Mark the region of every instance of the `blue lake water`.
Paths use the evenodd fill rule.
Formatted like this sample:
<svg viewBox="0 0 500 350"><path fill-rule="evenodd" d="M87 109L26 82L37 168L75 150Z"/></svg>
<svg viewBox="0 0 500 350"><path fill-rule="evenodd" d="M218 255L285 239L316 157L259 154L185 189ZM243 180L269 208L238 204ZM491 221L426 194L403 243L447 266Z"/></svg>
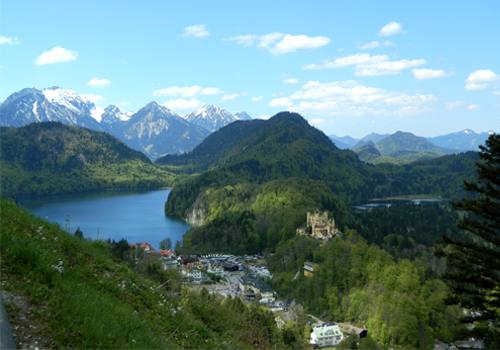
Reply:
<svg viewBox="0 0 500 350"><path fill-rule="evenodd" d="M130 243L136 243L149 242L158 252L159 248L159 242L166 238L170 238L174 247L176 240L182 241L182 236L191 226L183 220L165 216L164 206L171 189L150 191L103 192L81 195L69 195L47 196L32 198L18 198L19 203L25 208L34 214L53 222L58 222L63 229L69 228L69 232L74 233L78 227L83 233L84 237L107 239L118 241L124 238Z"/></svg>

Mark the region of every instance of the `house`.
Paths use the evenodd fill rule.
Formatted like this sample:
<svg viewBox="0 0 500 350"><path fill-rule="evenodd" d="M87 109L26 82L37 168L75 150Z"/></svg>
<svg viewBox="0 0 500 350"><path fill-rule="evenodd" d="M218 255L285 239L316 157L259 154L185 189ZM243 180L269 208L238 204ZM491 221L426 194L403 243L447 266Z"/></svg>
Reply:
<svg viewBox="0 0 500 350"><path fill-rule="evenodd" d="M260 289L260 291L261 299L266 300L266 299L269 301L274 300L274 293L270 286L265 283L264 282Z"/></svg>
<svg viewBox="0 0 500 350"><path fill-rule="evenodd" d="M343 323L339 322L338 324L342 332L343 333L349 335L356 335L361 339L362 339L366 337L368 332L367 329L360 328L347 323Z"/></svg>
<svg viewBox="0 0 500 350"><path fill-rule="evenodd" d="M223 277L224 269L220 263L209 263L206 265L206 269L208 273L212 273Z"/></svg>
<svg viewBox="0 0 500 350"><path fill-rule="evenodd" d="M319 265L312 262L310 262L306 261L305 263L304 261L304 276L309 277L313 277L314 272L318 270L319 269Z"/></svg>
<svg viewBox="0 0 500 350"><path fill-rule="evenodd" d="M157 253L167 258L176 258L176 254L172 251L170 249L168 250L161 250Z"/></svg>
<svg viewBox="0 0 500 350"><path fill-rule="evenodd" d="M140 247L144 249L144 251L148 253L155 252L155 249L147 242L143 242L145 243L131 243L130 246L131 248L135 248Z"/></svg>
<svg viewBox="0 0 500 350"><path fill-rule="evenodd" d="M187 263L189 264L181 265L179 268L183 277L190 279L190 280L201 281L202 277L201 271L194 265L191 263Z"/></svg>
<svg viewBox="0 0 500 350"><path fill-rule="evenodd" d="M170 257L168 258L164 256L162 256L160 260L161 263L164 270L175 269L177 269L178 265L178 262L176 258L174 257Z"/></svg>
<svg viewBox="0 0 500 350"><path fill-rule="evenodd" d="M231 272L235 272L239 270L239 269L238 265L230 263L231 262L223 262L222 265L224 269L224 271Z"/></svg>
<svg viewBox="0 0 500 350"><path fill-rule="evenodd" d="M240 288L243 292L251 288L252 290L253 288L253 284L255 280L255 279L253 276L246 274L240 278Z"/></svg>
<svg viewBox="0 0 500 350"><path fill-rule="evenodd" d="M337 346L344 338L339 326L335 325L328 326L324 325L322 326L313 328L313 332L315 335L316 340L319 347L330 347Z"/></svg>

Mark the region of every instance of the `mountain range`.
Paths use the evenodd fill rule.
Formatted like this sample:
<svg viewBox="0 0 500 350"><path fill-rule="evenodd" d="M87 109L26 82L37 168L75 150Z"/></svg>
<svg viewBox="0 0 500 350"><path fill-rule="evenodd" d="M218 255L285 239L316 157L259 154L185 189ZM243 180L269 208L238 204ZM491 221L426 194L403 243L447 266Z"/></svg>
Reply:
<svg viewBox="0 0 500 350"><path fill-rule="evenodd" d="M466 129L458 132L434 137L423 138L436 146L460 152L467 151L479 151L479 145L484 145L485 141L493 132L476 132L470 129ZM360 139L353 138L349 136L340 137L335 135L329 135L330 139L336 144L336 146L342 149L353 149L358 143L362 142L373 141L375 144L392 135L388 134L382 134L372 133ZM411 135L410 133L406 133L407 135Z"/></svg>
<svg viewBox="0 0 500 350"><path fill-rule="evenodd" d="M88 128L92 130L107 132L121 140L133 149L143 152L150 158L154 159L166 154L181 154L194 148L213 132L230 123L240 120L249 120L252 118L245 112L240 112L234 115L216 106L203 106L184 117L182 117L164 106L160 106L156 102L152 102L135 112L127 112L114 105L103 108L96 106L87 96L78 94L70 89L62 89L58 87L52 87L46 89L26 88L9 96L0 106L0 126L21 127L34 122L55 121Z"/></svg>
<svg viewBox="0 0 500 350"><path fill-rule="evenodd" d="M92 130L108 132L134 149L145 153L149 158L154 160L165 155L182 154L195 148L210 134L231 123L238 121L245 121L253 119L245 112L230 113L216 106L205 105L184 116L180 116L166 107L152 102L135 112L127 112L114 105L103 108L97 106L85 95L79 94L70 89L62 89L57 86L44 89L26 88L9 96L0 106L0 126L20 127L34 122L55 121L88 128ZM354 149L362 160L372 162L392 161L396 159L407 161L425 158L433 158L452 153L462 152L470 150L477 151L492 132L483 132L479 133L468 129L455 133L429 138L418 137L410 133L398 132L392 135L372 133L359 140L348 136L340 137L333 135L328 136L339 149ZM374 145L369 145L370 140Z"/></svg>

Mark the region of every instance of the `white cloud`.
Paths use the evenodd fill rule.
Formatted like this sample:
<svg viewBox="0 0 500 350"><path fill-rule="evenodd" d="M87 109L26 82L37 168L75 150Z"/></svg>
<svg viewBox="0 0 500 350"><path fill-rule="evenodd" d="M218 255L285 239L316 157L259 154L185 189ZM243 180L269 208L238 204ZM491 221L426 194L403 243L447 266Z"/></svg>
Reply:
<svg viewBox="0 0 500 350"><path fill-rule="evenodd" d="M357 65L355 68L355 76L371 76L392 75L399 74L402 70L422 65L428 63L423 59L416 59L414 60L407 60L393 61L364 64Z"/></svg>
<svg viewBox="0 0 500 350"><path fill-rule="evenodd" d="M372 42L364 44L365 45L357 45L357 48L361 50L374 49L374 48L385 47L389 46L394 47L397 45L389 41L384 41L386 42L381 43L377 41L372 41Z"/></svg>
<svg viewBox="0 0 500 350"><path fill-rule="evenodd" d="M19 41L17 37L14 38L6 37L0 35L0 45L3 44L15 45L19 43Z"/></svg>
<svg viewBox="0 0 500 350"><path fill-rule="evenodd" d="M447 110L452 110L457 107L462 105L466 103L463 101L453 101L455 102L450 102L445 104Z"/></svg>
<svg viewBox="0 0 500 350"><path fill-rule="evenodd" d="M500 75L496 74L490 70L477 70L469 75L469 76L466 80L465 90L479 90L486 89L490 83L494 83L500 80Z"/></svg>
<svg viewBox="0 0 500 350"><path fill-rule="evenodd" d="M500 96L500 91L493 91L492 94L496 96Z"/></svg>
<svg viewBox="0 0 500 350"><path fill-rule="evenodd" d="M205 25L206 24L198 24L200 25L195 25L189 26L185 28L183 34L179 36L186 37L204 37L210 35L210 33L206 30Z"/></svg>
<svg viewBox="0 0 500 350"><path fill-rule="evenodd" d="M203 88L199 86L183 87L174 86L167 88L153 91L153 96L169 96L182 97L186 98L187 97L191 97L221 94L225 92L218 88Z"/></svg>
<svg viewBox="0 0 500 350"><path fill-rule="evenodd" d="M291 105L292 103L290 99L291 98L285 97L284 98L274 99L273 100L269 102L269 106L274 107L286 107Z"/></svg>
<svg viewBox="0 0 500 350"><path fill-rule="evenodd" d="M471 111L479 108L479 106L475 105L469 105L467 108L467 110Z"/></svg>
<svg viewBox="0 0 500 350"><path fill-rule="evenodd" d="M405 93L364 86L354 81L350 80L341 82L323 83L311 81L303 85L301 89L289 96L274 99L269 103L269 107L284 108L301 113L309 113L319 115L359 116L368 115L380 115L401 117L426 113L433 110L427 106L440 100L432 94L420 94L410 95Z"/></svg>
<svg viewBox="0 0 500 350"><path fill-rule="evenodd" d="M308 122L312 125L318 125L324 122L326 120L319 118L315 119L312 119Z"/></svg>
<svg viewBox="0 0 500 350"><path fill-rule="evenodd" d="M378 34L380 36L390 36L395 35L401 33L405 33L405 32L402 28L402 24L393 21L389 23L382 28Z"/></svg>
<svg viewBox="0 0 500 350"><path fill-rule="evenodd" d="M285 79L284 78L283 83L288 84L297 84L299 81L297 79L293 78L288 78L290 79Z"/></svg>
<svg viewBox="0 0 500 350"><path fill-rule="evenodd" d="M301 49L315 49L329 44L331 40L329 38L320 36L316 37L309 37L305 35L300 35L294 36L289 34L285 34L277 32L273 32L261 36L249 34L232 37L224 39L228 41L235 41L239 44L245 47L256 45L257 48L268 50L271 54L276 55L292 52Z"/></svg>
<svg viewBox="0 0 500 350"><path fill-rule="evenodd" d="M226 102L234 99L241 96L245 95L245 93L239 94L241 93L235 93L231 94L226 94L222 97L220 101L222 102Z"/></svg>
<svg viewBox="0 0 500 350"><path fill-rule="evenodd" d="M100 95L88 94L83 95L83 94L79 96L81 96L89 100L94 103L96 103L103 100L103 96Z"/></svg>
<svg viewBox="0 0 500 350"><path fill-rule="evenodd" d="M204 105L201 101L194 99L187 100L183 99L173 99L175 100L170 100L164 103L163 105L171 110L176 111L189 111L189 112L197 109L203 105Z"/></svg>
<svg viewBox="0 0 500 350"><path fill-rule="evenodd" d="M254 104L255 103L261 101L263 98L263 96L260 96L256 97L252 97L251 100Z"/></svg>
<svg viewBox="0 0 500 350"><path fill-rule="evenodd" d="M107 87L110 85L110 81L108 79L104 79L92 78L87 84L94 88L102 88Z"/></svg>
<svg viewBox="0 0 500 350"><path fill-rule="evenodd" d="M414 75L415 79L419 80L420 81L424 80L437 78L450 76L455 75L455 72L451 72L447 73L443 70L423 69L413 69L412 72Z"/></svg>
<svg viewBox="0 0 500 350"><path fill-rule="evenodd" d="M312 70L316 70L332 68L341 68L346 67L352 65L356 65L366 63L370 63L385 62L389 60L388 55L380 55L372 56L369 54L355 54L343 58L339 58L333 61L325 60L320 65L312 64L306 65L301 68L303 69Z"/></svg>
<svg viewBox="0 0 500 350"><path fill-rule="evenodd" d="M72 61L76 59L78 55L78 53L74 51L69 50L59 47L55 47L50 51L46 51L41 54L35 61L35 65L40 65L58 63L63 63Z"/></svg>
<svg viewBox="0 0 500 350"><path fill-rule="evenodd" d="M270 50L271 53L277 55L290 52L294 52L299 49L313 49L321 47L329 44L331 40L326 37L309 37L305 35L300 35L294 36L290 35L286 35L282 40L275 45L275 47Z"/></svg>
<svg viewBox="0 0 500 350"><path fill-rule="evenodd" d="M485 89L490 85L486 83L482 84L470 83L465 85L465 90L481 90Z"/></svg>
<svg viewBox="0 0 500 350"><path fill-rule="evenodd" d="M424 113L428 113L432 111L432 109L426 106L424 107L406 106L408 107L403 107L396 110L392 112L392 115L401 118L405 117L409 117L419 115Z"/></svg>
<svg viewBox="0 0 500 350"><path fill-rule="evenodd" d="M418 66L427 63L424 59L389 61L389 57L386 55L378 55L372 56L369 54L355 54L343 58L339 58L333 61L325 60L321 65L311 64L303 66L302 69L313 69L315 70L331 68L341 68L354 65L355 75L358 76L369 76L392 75L401 73L402 70Z"/></svg>

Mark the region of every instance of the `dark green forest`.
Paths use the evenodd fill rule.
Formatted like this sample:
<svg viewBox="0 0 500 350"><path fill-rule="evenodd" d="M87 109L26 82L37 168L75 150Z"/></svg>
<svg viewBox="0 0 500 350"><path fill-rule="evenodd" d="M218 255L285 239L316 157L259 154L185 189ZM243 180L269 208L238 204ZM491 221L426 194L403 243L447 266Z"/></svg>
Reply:
<svg viewBox="0 0 500 350"><path fill-rule="evenodd" d="M156 188L171 185L174 175L156 167L143 153L131 149L123 143L109 134L54 122L45 123L35 123L19 128L2 127L0 131L1 143L1 188L3 196L16 195L36 195L83 192L102 190L141 189Z"/></svg>

